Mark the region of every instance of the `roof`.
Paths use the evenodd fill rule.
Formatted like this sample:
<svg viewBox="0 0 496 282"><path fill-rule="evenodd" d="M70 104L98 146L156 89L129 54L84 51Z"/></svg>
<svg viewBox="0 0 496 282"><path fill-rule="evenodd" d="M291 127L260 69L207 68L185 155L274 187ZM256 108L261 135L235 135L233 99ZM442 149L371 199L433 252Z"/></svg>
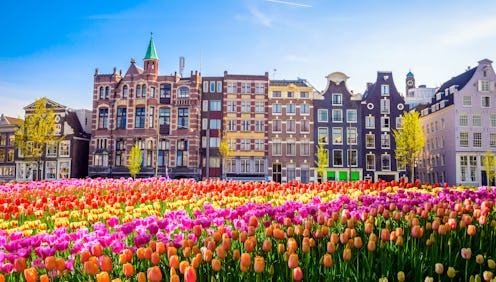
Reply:
<svg viewBox="0 0 496 282"><path fill-rule="evenodd" d="M457 76L452 78L441 85L437 91L438 92L443 92L448 88L454 85L457 85L459 90L463 88L473 76L477 68L475 67Z"/></svg>
<svg viewBox="0 0 496 282"><path fill-rule="evenodd" d="M17 125L21 125L23 121L22 119L10 117L3 114L0 117L0 124L4 124Z"/></svg>
<svg viewBox="0 0 496 282"><path fill-rule="evenodd" d="M409 77L414 77L414 74L410 71L409 71L406 76Z"/></svg>
<svg viewBox="0 0 496 282"><path fill-rule="evenodd" d="M146 60L148 59L159 60L157 55L153 39L153 37L151 37L150 40L146 53L144 59Z"/></svg>
<svg viewBox="0 0 496 282"><path fill-rule="evenodd" d="M301 80L270 80L269 83L270 86L286 86L292 84L296 85L294 86L305 87L309 87L309 86L306 82L306 80Z"/></svg>
<svg viewBox="0 0 496 282"><path fill-rule="evenodd" d="M128 69L125 75L138 75L143 73L143 69L137 66L136 67L136 62L134 58L132 59L131 60L131 64Z"/></svg>

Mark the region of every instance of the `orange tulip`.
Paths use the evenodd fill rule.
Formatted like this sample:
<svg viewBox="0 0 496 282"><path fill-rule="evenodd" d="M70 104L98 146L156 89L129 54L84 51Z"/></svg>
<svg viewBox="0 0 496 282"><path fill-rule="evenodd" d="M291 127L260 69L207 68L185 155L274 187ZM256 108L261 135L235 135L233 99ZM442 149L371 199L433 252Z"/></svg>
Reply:
<svg viewBox="0 0 496 282"><path fill-rule="evenodd" d="M27 268L23 269L24 275L25 280L28 282L33 282L37 281L38 277L38 275L37 270L33 267L29 267L31 268Z"/></svg>
<svg viewBox="0 0 496 282"><path fill-rule="evenodd" d="M98 257L102 255L103 254L103 250L100 244L96 244L91 247L91 254L94 256Z"/></svg>
<svg viewBox="0 0 496 282"><path fill-rule="evenodd" d="M172 247L168 247L167 250L167 257L169 258L173 255L177 255L177 249L175 247L171 246Z"/></svg>
<svg viewBox="0 0 496 282"><path fill-rule="evenodd" d="M55 265L58 271L62 271L65 270L65 262L63 258L56 258L55 261Z"/></svg>
<svg viewBox="0 0 496 282"><path fill-rule="evenodd" d="M251 258L250 254L246 253L243 253L241 256L240 261L240 265L243 266L247 267L248 268L251 264Z"/></svg>
<svg viewBox="0 0 496 282"><path fill-rule="evenodd" d="M148 268L147 272L147 276L148 280L152 281L153 282L158 282L162 280L162 276L163 276L161 271L159 267L158 266L155 266Z"/></svg>
<svg viewBox="0 0 496 282"><path fill-rule="evenodd" d="M265 252L267 252L271 251L272 247L272 243L270 239L265 239L262 246L262 250Z"/></svg>
<svg viewBox="0 0 496 282"><path fill-rule="evenodd" d="M233 249L232 259L236 261L236 260L240 259L240 251L239 249L235 249L234 251Z"/></svg>
<svg viewBox="0 0 496 282"><path fill-rule="evenodd" d="M40 281L41 282L49 282L49 276L46 274L44 274L39 277ZM1 278L0 281L2 281Z"/></svg>
<svg viewBox="0 0 496 282"><path fill-rule="evenodd" d="M181 261L179 264L179 269L181 274L184 274L186 270L186 268L190 266L190 263L187 261Z"/></svg>
<svg viewBox="0 0 496 282"><path fill-rule="evenodd" d="M303 275L302 271L300 267L297 267L293 269L293 279L296 281L301 281L303 279Z"/></svg>
<svg viewBox="0 0 496 282"><path fill-rule="evenodd" d="M166 252L166 248L164 243L162 242L157 242L156 245L156 251L160 254L164 254Z"/></svg>
<svg viewBox="0 0 496 282"><path fill-rule="evenodd" d="M27 267L26 262L24 258L20 257L21 258L16 258L14 261L14 267L15 271L20 273L24 271L26 268Z"/></svg>
<svg viewBox="0 0 496 282"><path fill-rule="evenodd" d="M199 267L201 262L202 262L202 258L201 254L196 254L194 258L191 261L191 266L196 269L197 268Z"/></svg>
<svg viewBox="0 0 496 282"><path fill-rule="evenodd" d="M137 278L138 282L147 282L147 278L145 273L144 272L140 272L137 274Z"/></svg>
<svg viewBox="0 0 496 282"><path fill-rule="evenodd" d="M185 270L184 277L185 282L196 282L196 278L197 280L195 269L192 267L188 266Z"/></svg>
<svg viewBox="0 0 496 282"><path fill-rule="evenodd" d="M153 251L150 247L146 247L148 248L145 248L145 254L144 252L145 259L149 259L147 260L151 259L151 254L152 256Z"/></svg>
<svg viewBox="0 0 496 282"><path fill-rule="evenodd" d="M145 248L141 247L136 250L136 254L138 258L139 259L141 260L145 259Z"/></svg>
<svg viewBox="0 0 496 282"><path fill-rule="evenodd" d="M356 249L360 249L361 248L363 243L362 242L362 238L360 237L354 237L354 246Z"/></svg>
<svg viewBox="0 0 496 282"><path fill-rule="evenodd" d="M49 256L45 258L45 266L48 271L50 271L56 268L55 259L55 257L53 256Z"/></svg>
<svg viewBox="0 0 496 282"><path fill-rule="evenodd" d="M91 275L95 275L99 272L98 265L98 264L93 261L92 261L89 260L84 263L84 270L86 274Z"/></svg>
<svg viewBox="0 0 496 282"><path fill-rule="evenodd" d="M102 271L104 272L101 272L97 274L96 275L96 281L99 282L110 282L110 277L108 273L109 272Z"/></svg>
<svg viewBox="0 0 496 282"><path fill-rule="evenodd" d="M160 260L160 256L158 252L153 252L151 256L151 262L153 265L157 265L159 264L161 259Z"/></svg>
<svg viewBox="0 0 496 282"><path fill-rule="evenodd" d="M172 269L176 269L179 268L180 263L179 262L179 257L177 255L173 255L169 257L169 265Z"/></svg>
<svg viewBox="0 0 496 282"><path fill-rule="evenodd" d="M213 255L211 250L207 249L203 252L203 260L206 262L210 262L212 259Z"/></svg>
<svg viewBox="0 0 496 282"><path fill-rule="evenodd" d="M216 253L217 258L222 259L224 259L227 255L227 254L224 248L221 245L217 247L215 251Z"/></svg>
<svg viewBox="0 0 496 282"><path fill-rule="evenodd" d="M113 268L113 263L110 257L105 255L101 257L100 263L100 267L102 271L107 272L111 272Z"/></svg>
<svg viewBox="0 0 496 282"><path fill-rule="evenodd" d="M343 260L347 261L351 260L352 256L352 254L351 249L347 247L347 249L346 247L343 251Z"/></svg>
<svg viewBox="0 0 496 282"><path fill-rule="evenodd" d="M322 260L322 265L323 263L324 267L331 267L332 265L332 256L329 254L325 254Z"/></svg>
<svg viewBox="0 0 496 282"><path fill-rule="evenodd" d="M299 260L298 255L294 253L293 253L289 255L288 262L288 267L291 268L296 268L298 266Z"/></svg>
<svg viewBox="0 0 496 282"><path fill-rule="evenodd" d="M123 270L122 270L124 275L127 277L132 277L130 276L134 275L135 271L134 266L130 263L125 263L123 266Z"/></svg>
<svg viewBox="0 0 496 282"><path fill-rule="evenodd" d="M221 262L220 260L215 258L216 259L212 259L211 263L213 271L218 272L221 270Z"/></svg>
<svg viewBox="0 0 496 282"><path fill-rule="evenodd" d="M260 256L256 256L254 260L254 269L255 273L260 273L264 271L265 266L265 262L264 258Z"/></svg>
<svg viewBox="0 0 496 282"><path fill-rule="evenodd" d="M172 276L171 274L170 281L171 282L180 282L180 278L177 274L173 274Z"/></svg>
<svg viewBox="0 0 496 282"><path fill-rule="evenodd" d="M471 224L469 225L468 225L467 229L467 233L469 236L473 236L476 235L476 226Z"/></svg>

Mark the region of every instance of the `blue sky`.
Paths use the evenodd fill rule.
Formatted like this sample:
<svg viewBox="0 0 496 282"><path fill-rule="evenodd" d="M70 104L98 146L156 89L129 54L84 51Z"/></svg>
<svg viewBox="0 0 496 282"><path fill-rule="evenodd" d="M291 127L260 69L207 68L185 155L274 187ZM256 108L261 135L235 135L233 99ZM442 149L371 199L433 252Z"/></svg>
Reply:
<svg viewBox="0 0 496 282"><path fill-rule="evenodd" d="M262 74L269 71L271 79L288 79L305 78L319 90L325 89L325 76L334 71L342 71L351 77L347 82L351 91L363 93L367 81L375 81L377 71L392 71L398 89L403 92L405 75L410 69L415 75L417 83L434 87L473 66L483 58L496 59L496 18L492 13L496 7L496 1L421 0L417 1L377 0L326 1L322 0L242 0L178 1L166 0L132 1L128 0L34 1L6 1L2 4L0 58L0 112L14 117L23 115L22 107L43 96L74 109L91 108L94 69L99 67L100 73L111 73L114 66L126 72L131 56L141 65L152 31L160 61L160 74L169 74L178 70L179 56L186 57L185 75L192 70L200 70L204 76L221 76L226 69L229 73L248 74Z"/></svg>

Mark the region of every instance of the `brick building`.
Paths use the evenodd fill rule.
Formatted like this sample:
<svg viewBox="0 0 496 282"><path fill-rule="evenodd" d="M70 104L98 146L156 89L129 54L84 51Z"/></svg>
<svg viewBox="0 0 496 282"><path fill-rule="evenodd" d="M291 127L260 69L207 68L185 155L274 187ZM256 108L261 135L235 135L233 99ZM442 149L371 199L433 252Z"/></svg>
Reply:
<svg viewBox="0 0 496 282"><path fill-rule="evenodd" d="M17 118L9 117L2 114L0 117L0 183L6 182L10 181L15 180L15 160L17 156L17 153L15 149L14 134L15 130L19 127L23 120Z"/></svg>

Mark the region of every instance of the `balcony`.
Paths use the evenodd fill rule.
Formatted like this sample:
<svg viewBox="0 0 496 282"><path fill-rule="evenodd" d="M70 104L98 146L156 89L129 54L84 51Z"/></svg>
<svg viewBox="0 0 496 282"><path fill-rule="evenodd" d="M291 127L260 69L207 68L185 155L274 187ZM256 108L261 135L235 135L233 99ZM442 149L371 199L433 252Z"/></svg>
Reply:
<svg viewBox="0 0 496 282"><path fill-rule="evenodd" d="M174 105L179 106L191 106L192 104L192 100L188 98L179 98L181 99L177 99L174 101Z"/></svg>

